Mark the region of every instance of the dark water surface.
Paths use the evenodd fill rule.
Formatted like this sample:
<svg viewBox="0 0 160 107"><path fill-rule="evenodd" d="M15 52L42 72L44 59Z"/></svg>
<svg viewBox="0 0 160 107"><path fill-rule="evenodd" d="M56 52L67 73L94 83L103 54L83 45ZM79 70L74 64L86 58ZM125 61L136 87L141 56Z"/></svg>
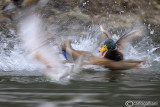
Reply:
<svg viewBox="0 0 160 107"><path fill-rule="evenodd" d="M145 107L160 107L160 73L158 70L158 65L155 69L154 67L146 70L137 70L119 71L121 72L115 71L89 71L91 70L84 71L75 79L70 81L70 83L64 84L60 84L49 81L44 78L40 76L0 76L0 107L126 107L125 105L126 101L130 100L134 102L135 101L151 101L156 105L150 106L152 105L146 105ZM143 105L139 106L131 106L134 107L143 107Z"/></svg>

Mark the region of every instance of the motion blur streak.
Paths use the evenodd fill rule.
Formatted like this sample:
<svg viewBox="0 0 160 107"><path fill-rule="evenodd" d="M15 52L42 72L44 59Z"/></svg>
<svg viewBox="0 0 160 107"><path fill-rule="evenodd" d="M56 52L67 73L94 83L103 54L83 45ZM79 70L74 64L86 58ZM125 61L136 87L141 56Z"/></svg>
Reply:
<svg viewBox="0 0 160 107"><path fill-rule="evenodd" d="M52 49L52 47L47 44L48 39L47 37L47 33L45 30L45 25L42 21L40 17L37 16L39 15L32 14L20 22L19 27L19 32L20 38L22 41L24 45L24 47L28 53L29 54L33 56L33 58L42 63L45 65L46 65L47 69L44 73L45 76L50 78L50 79L58 81L64 77L67 77L68 75L68 70L69 68L65 66L64 65L60 59L61 59L57 53L56 54L57 50L56 49Z"/></svg>

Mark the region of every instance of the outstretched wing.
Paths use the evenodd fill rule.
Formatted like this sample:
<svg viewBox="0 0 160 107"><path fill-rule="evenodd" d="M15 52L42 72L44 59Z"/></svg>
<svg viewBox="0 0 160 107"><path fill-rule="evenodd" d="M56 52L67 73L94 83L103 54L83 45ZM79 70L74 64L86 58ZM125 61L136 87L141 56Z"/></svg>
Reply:
<svg viewBox="0 0 160 107"><path fill-rule="evenodd" d="M116 43L117 47L120 52L123 52L127 44L130 42L134 39L141 36L143 34L141 34L143 30L143 28L138 29L140 30L134 30L122 36Z"/></svg>
<svg viewBox="0 0 160 107"><path fill-rule="evenodd" d="M108 39L111 39L112 37L110 33L108 31L104 30L105 29L101 26L100 25L100 30L105 34Z"/></svg>

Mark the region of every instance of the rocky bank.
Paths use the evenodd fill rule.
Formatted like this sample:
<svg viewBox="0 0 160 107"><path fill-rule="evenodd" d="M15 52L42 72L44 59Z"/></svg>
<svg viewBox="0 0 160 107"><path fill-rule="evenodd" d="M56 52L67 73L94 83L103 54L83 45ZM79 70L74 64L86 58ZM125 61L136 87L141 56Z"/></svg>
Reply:
<svg viewBox="0 0 160 107"><path fill-rule="evenodd" d="M158 0L50 0L45 7L44 7L38 10L46 21L46 23L50 23L49 24L54 26L52 29L50 30L55 30L57 35L64 35L68 33L70 35L85 35L85 28L89 26L98 26L102 24L111 32L118 33L119 30L123 30L125 28L131 28L137 26L144 25L146 29L146 34L150 36L156 43L160 43L160 30L159 32L160 26L160 1ZM17 20L17 15L20 13L18 12L22 9L17 9L10 11L6 12L2 12L2 10L0 10L0 18L1 26L0 31L3 32L3 26L16 29L15 24ZM2 9L10 0L1 0L0 3L0 8ZM53 25L57 25L59 26L55 26ZM70 32L73 31L72 33Z"/></svg>

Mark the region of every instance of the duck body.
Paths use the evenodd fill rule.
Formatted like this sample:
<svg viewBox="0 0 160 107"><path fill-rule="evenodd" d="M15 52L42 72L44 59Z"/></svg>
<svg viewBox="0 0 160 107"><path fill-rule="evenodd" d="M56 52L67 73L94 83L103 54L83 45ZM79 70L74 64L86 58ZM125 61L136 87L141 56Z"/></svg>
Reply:
<svg viewBox="0 0 160 107"><path fill-rule="evenodd" d="M147 59L139 60L130 59L126 60L124 59L123 52L125 48L127 43L133 39L139 36L140 34L139 30L130 32L127 34L122 36L118 41L114 42L109 33L103 29L102 28L102 32L106 34L108 38L104 43L102 48L98 51L101 52L102 52L102 57L96 56L91 53L92 52L85 51L81 51L73 49L71 45L71 40L65 41L63 45L62 46L62 51L63 51L69 55L71 59L75 62L79 61L80 58L82 63L83 62L82 66L83 65L99 65L112 70L126 70L136 68L141 69L145 69L147 68L139 65L142 63L148 61ZM66 55L64 54L63 54L64 56Z"/></svg>
<svg viewBox="0 0 160 107"><path fill-rule="evenodd" d="M104 58L111 59L109 60L119 61L123 60L123 54L116 49L115 50L111 50L107 51L105 55L104 54Z"/></svg>
<svg viewBox="0 0 160 107"><path fill-rule="evenodd" d="M71 45L71 40L68 40L67 42L66 40L62 46L62 50L66 52L70 57L73 61L73 63L78 61L80 57L81 59L82 57L81 61L84 63L81 65L99 65L112 70L126 70L136 68L140 69L144 69L146 67L142 67L138 65L142 63L142 62L146 62L148 60L131 60L133 59L126 60L122 60L120 59L120 61L115 61L117 60L119 60L117 59L122 57L118 57L118 58L110 60L109 58L101 57L94 56L91 52L85 51L81 51L73 49ZM107 53L110 55L116 54L114 58L118 56L119 55L121 54L116 52L119 52L115 50L111 50L113 51L108 51L112 53L112 54ZM82 61L85 60L84 62ZM112 57L111 55L110 57Z"/></svg>

